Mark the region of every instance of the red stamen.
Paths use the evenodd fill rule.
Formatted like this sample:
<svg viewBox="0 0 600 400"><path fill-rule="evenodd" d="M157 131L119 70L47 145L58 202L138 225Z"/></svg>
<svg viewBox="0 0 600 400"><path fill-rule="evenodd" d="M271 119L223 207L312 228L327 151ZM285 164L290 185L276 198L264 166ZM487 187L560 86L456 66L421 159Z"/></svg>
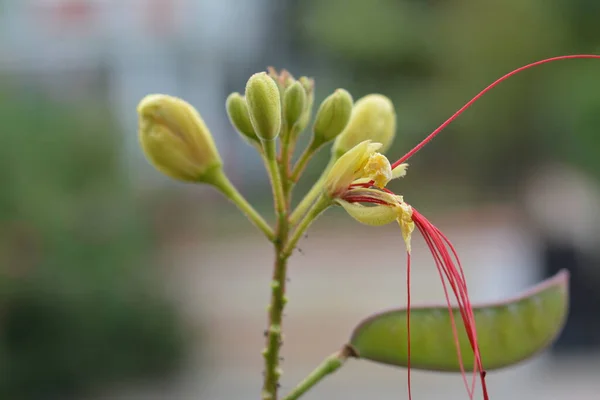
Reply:
<svg viewBox="0 0 600 400"><path fill-rule="evenodd" d="M374 182L375 181L369 181L371 182L363 183L354 183L350 185L349 184L349 189L354 188L360 187L363 188L367 188L371 187Z"/></svg>
<svg viewBox="0 0 600 400"><path fill-rule="evenodd" d="M454 292L456 292L455 284L451 277L446 270L444 270L441 258L433 243L432 239L429 235L429 233L424 230L421 225L417 225L418 228L432 253L441 282L445 297L448 307L451 325L455 341L455 346L457 350L459 365L465 386L471 399L473 395L473 390L469 390L469 385L467 381L458 338L458 333L454 316L445 281L444 280L444 274L448 279L450 284ZM462 310L461 310L461 316L463 315Z"/></svg>
<svg viewBox="0 0 600 400"><path fill-rule="evenodd" d="M356 183L349 185L348 189L357 188L370 188L375 184L374 179L370 181L365 183ZM378 189L389 194L393 194L395 193L385 187L381 188L377 187L377 189Z"/></svg>
<svg viewBox="0 0 600 400"><path fill-rule="evenodd" d="M379 199L372 198L372 197L356 195L350 195L342 197L342 199L350 203L371 203L375 204L391 206L392 205L383 200Z"/></svg>
<svg viewBox="0 0 600 400"><path fill-rule="evenodd" d="M407 369L408 391L408 400L412 400L411 383L411 349L410 316L411 304L410 287L410 283L411 257L410 252L407 252L407 273L406 277L407 281Z"/></svg>
<svg viewBox="0 0 600 400"><path fill-rule="evenodd" d="M582 54L580 55L569 55L550 58L535 62L516 69L498 79L484 89L468 102L441 125L430 134L420 143L392 165L392 169L406 161L428 143L452 122L474 103L486 93L500 83L518 73L533 67L554 61L570 59L599 59L600 55L594 55Z"/></svg>
<svg viewBox="0 0 600 400"><path fill-rule="evenodd" d="M474 394L475 377L478 370L481 381L484 400L489 400L485 379L485 372L482 365L478 344L476 326L472 306L469 299L467 287L463 269L454 247L445 235L422 215L413 208L413 221L421 233L433 257L441 279L448 307L461 371L466 388L471 400ZM443 276L447 278L456 298L465 329L474 354L474 370L473 382L470 389L467 382L461 353L459 340L451 304ZM453 257L458 265L458 270L454 262Z"/></svg>

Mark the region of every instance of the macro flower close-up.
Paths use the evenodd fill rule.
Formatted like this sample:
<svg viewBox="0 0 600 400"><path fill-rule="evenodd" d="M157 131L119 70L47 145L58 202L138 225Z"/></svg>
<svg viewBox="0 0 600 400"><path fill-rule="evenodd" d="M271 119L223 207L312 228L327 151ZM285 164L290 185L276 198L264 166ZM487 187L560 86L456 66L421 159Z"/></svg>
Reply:
<svg viewBox="0 0 600 400"><path fill-rule="evenodd" d="M0 400L164 400L219 399L236 400L401 399L410 400L595 400L600 392L600 64L600 6L587 0L425 1L146 0L130 1L68 0L0 0L0 113L4 143L0 148L0 217Z"/></svg>

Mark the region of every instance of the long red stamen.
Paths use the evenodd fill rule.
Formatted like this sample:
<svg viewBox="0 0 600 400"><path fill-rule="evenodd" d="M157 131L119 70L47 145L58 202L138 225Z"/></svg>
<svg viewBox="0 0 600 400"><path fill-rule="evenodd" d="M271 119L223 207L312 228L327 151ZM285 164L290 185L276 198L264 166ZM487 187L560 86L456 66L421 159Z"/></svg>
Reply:
<svg viewBox="0 0 600 400"><path fill-rule="evenodd" d="M392 165L392 169L406 161L428 143L460 115L486 93L500 83L517 74L518 73L533 67L559 60L574 59L599 59L600 55L595 55L582 54L578 55L567 55L550 58L535 62L516 69L508 73L495 81L480 92L455 113L447 120L430 134L421 142Z"/></svg>
<svg viewBox="0 0 600 400"><path fill-rule="evenodd" d="M431 251L441 280L445 298L448 306L451 325L457 351L459 366L464 383L470 398L473 396L473 389L469 389L469 385L467 381L464 365L462 359L462 355L458 338L458 333L453 311L445 281L444 280L444 276L446 276L454 292L456 292L456 285L452 278L444 268L442 259L433 243L433 239L429 236L429 232L425 231L421 225L417 225L418 228ZM461 313L461 317L463 317L462 309L459 309Z"/></svg>
<svg viewBox="0 0 600 400"><path fill-rule="evenodd" d="M410 283L411 257L410 252L407 252L407 272L406 276L407 284L407 364L408 396L408 400L412 400L411 383L411 342L410 319L411 302L410 289Z"/></svg>
<svg viewBox="0 0 600 400"><path fill-rule="evenodd" d="M477 333L473 310L469 299L467 287L463 269L454 247L445 235L414 208L412 218L422 235L433 257L441 279L450 314L450 318L461 371L466 388L471 400L474 394L474 380L470 388L467 382L461 353L459 340L451 304L444 279L444 275L454 293L463 322L474 356L474 377L479 371L484 399L489 400L485 379L485 373L481 360L477 337ZM459 267L456 267L454 260Z"/></svg>
<svg viewBox="0 0 600 400"><path fill-rule="evenodd" d="M391 206L392 205L383 200L372 198L372 197L356 195L349 195L342 197L342 199L350 203L371 203L375 204Z"/></svg>
<svg viewBox="0 0 600 400"><path fill-rule="evenodd" d="M359 188L370 188L374 185L374 181L372 179L371 181L364 183L354 183L350 185L349 185L348 189ZM382 188L377 188L380 190L389 194L394 194L394 192L384 187Z"/></svg>
<svg viewBox="0 0 600 400"><path fill-rule="evenodd" d="M350 185L349 184L349 189L352 188L358 188L356 187L364 188L368 188L372 186L374 181L369 181L371 182L363 183L354 183Z"/></svg>

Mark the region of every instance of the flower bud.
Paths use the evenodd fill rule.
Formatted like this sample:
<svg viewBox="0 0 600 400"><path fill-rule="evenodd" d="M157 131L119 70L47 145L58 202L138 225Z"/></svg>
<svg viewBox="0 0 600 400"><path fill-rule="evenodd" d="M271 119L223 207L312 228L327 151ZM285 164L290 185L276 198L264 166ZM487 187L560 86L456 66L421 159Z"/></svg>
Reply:
<svg viewBox="0 0 600 400"><path fill-rule="evenodd" d="M395 136L396 130L396 115L393 104L390 99L385 96L378 94L370 94L358 100L354 105L350 119L344 130L337 138L332 149L333 154L337 158L358 144L365 140L371 140L382 144L381 152L384 153L390 146Z"/></svg>
<svg viewBox="0 0 600 400"><path fill-rule="evenodd" d="M141 146L147 158L154 167L166 175L174 179L187 182L207 182L222 168L222 161L217 150L210 132L199 114L193 106L181 99L172 96L160 94L152 94L143 98L137 106L139 121L139 129L138 133Z"/></svg>
<svg viewBox="0 0 600 400"><path fill-rule="evenodd" d="M251 122L258 137L263 140L274 140L279 134L281 127L281 104L279 88L273 79L264 72L260 72L251 76L246 85L246 98Z"/></svg>
<svg viewBox="0 0 600 400"><path fill-rule="evenodd" d="M237 131L239 133L250 143L259 143L259 140L251 123L247 104L245 99L241 94L234 92L227 97L226 104L226 109L231 123Z"/></svg>
<svg viewBox="0 0 600 400"><path fill-rule="evenodd" d="M320 145L328 142L334 139L342 132L348 123L352 112L353 98L345 89L337 89L334 93L327 97L321 104L316 115L313 127L314 139L316 145Z"/></svg>
<svg viewBox="0 0 600 400"><path fill-rule="evenodd" d="M288 127L294 126L304 112L307 98L305 89L299 82L295 82L285 90L284 97L284 113L286 122Z"/></svg>
<svg viewBox="0 0 600 400"><path fill-rule="evenodd" d="M267 70L268 75L276 82L280 89L280 93L283 93L284 90L290 86L296 81L291 73L285 69L283 69L279 72L273 67L268 67Z"/></svg>
<svg viewBox="0 0 600 400"><path fill-rule="evenodd" d="M312 117L312 109L314 101L314 80L308 77L302 76L298 80L304 88L307 96L304 112L297 123L294 130L296 134L297 134L305 130Z"/></svg>

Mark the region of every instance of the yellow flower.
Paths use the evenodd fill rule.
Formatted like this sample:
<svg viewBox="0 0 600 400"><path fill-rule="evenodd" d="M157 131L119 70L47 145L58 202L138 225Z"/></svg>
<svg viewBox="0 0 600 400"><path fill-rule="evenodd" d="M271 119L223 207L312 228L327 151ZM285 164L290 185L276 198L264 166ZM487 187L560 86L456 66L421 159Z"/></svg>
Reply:
<svg viewBox="0 0 600 400"><path fill-rule="evenodd" d="M341 156L332 168L326 179L324 187L325 193L335 202L340 205L357 221L369 225L384 225L396 220L400 226L408 250L410 251L410 241L414 226L412 219L412 208L403 201L403 197L388 191L385 187L390 180L405 176L407 164L401 164L392 170L389 160L376 150L381 149L381 144L367 140L360 143ZM367 206L360 203L366 203L371 205Z"/></svg>

